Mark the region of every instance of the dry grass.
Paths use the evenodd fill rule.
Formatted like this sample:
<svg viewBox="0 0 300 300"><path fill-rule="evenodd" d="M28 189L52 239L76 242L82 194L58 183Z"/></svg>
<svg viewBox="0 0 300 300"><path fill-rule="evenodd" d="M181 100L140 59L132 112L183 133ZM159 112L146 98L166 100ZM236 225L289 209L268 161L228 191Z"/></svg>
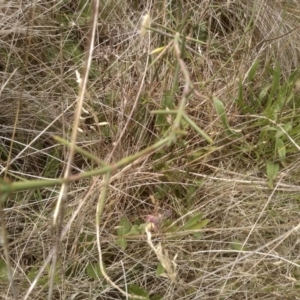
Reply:
<svg viewBox="0 0 300 300"><path fill-rule="evenodd" d="M111 174L104 195L105 180L99 175L69 183L62 207L63 219L59 227L53 227L53 213L61 193L61 185L18 191L8 196L2 192L4 225L8 240L0 250L0 299L132 299L134 295L153 299L299 299L300 276L299 237L299 152L300 114L298 69L300 56L300 5L295 1L244 0L240 1L187 1L147 1L113 1L100 1L96 38L76 145L109 164L139 152L171 135L176 114L152 114L153 110L175 110L180 106L185 90L187 70L194 89L187 101L185 112L194 123L213 139L213 145L183 119L179 124L186 134L177 136L175 143L144 154ZM82 73L86 62L85 53L93 8L83 1L54 1L23 3L8 0L1 3L0 46L0 172L5 180L0 182L1 192L7 184L28 180L63 178L70 149L53 139L53 134L71 140L79 89L75 71ZM71 176L98 168L99 162L77 152L72 162ZM152 19L151 28L143 38L139 34L141 18L148 9ZM180 32L181 58L185 65L179 64L175 32ZM96 215L101 209L98 202L105 196L103 213L98 213L101 225L96 227ZM6 270L9 262L15 283L10 285ZM55 272L51 273L54 262L58 250ZM216 97L224 104L216 108ZM100 269L99 262L105 266L105 275ZM155 53L149 54L160 47L166 47Z"/></svg>

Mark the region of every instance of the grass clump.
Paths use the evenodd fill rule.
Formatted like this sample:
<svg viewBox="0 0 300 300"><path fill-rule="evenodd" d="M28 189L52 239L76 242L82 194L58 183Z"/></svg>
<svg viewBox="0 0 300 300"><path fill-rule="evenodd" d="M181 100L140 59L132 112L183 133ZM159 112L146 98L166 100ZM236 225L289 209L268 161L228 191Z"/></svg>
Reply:
<svg viewBox="0 0 300 300"><path fill-rule="evenodd" d="M1 6L0 89L0 168L1 223L0 294L3 299L243 299L297 299L299 284L299 244L297 236L299 228L299 99L299 3L288 1L203 1L197 4L191 1L173 1L142 4L138 1L70 1L24 4L18 4L8 0Z"/></svg>

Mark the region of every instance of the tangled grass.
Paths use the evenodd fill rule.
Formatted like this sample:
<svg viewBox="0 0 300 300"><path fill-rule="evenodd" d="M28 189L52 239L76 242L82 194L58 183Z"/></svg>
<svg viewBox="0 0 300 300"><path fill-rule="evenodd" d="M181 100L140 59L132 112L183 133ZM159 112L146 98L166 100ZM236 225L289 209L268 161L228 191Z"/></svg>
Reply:
<svg viewBox="0 0 300 300"><path fill-rule="evenodd" d="M234 299L298 299L300 278L299 237L299 136L300 128L299 75L300 7L297 1L185 1L99 1L98 13L89 1L33 1L29 3L6 0L1 2L0 47L0 172L3 179L0 183L2 235L0 257L0 298L5 299ZM140 33L143 14L151 15L151 23L143 37ZM94 43L89 34L92 27L96 30ZM93 27L90 21L96 14L98 23ZM81 94L84 108L78 110ZM91 56L87 55L89 44L93 50ZM85 88L82 80L88 75Z"/></svg>

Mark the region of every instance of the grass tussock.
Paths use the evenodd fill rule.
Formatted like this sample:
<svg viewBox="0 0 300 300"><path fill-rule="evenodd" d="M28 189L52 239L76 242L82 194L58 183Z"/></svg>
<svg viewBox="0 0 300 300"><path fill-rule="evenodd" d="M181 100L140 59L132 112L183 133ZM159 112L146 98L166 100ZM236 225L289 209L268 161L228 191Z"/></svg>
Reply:
<svg viewBox="0 0 300 300"><path fill-rule="evenodd" d="M0 46L0 190L1 202L0 299L298 299L300 283L299 222L300 81L299 76L300 7L297 1L169 1L142 2L138 1L54 1L23 3L8 0L1 3Z"/></svg>

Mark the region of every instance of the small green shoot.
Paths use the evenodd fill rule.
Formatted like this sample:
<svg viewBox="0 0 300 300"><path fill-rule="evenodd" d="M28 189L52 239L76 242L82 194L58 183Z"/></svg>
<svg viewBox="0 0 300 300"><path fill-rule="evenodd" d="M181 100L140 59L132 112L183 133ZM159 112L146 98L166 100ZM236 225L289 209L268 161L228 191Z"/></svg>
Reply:
<svg viewBox="0 0 300 300"><path fill-rule="evenodd" d="M230 136L232 135L237 136L237 134L238 132L230 128L230 127L226 113L224 105L218 98L214 98L214 104L216 111L220 118L223 126L226 130L227 135Z"/></svg>
<svg viewBox="0 0 300 300"><path fill-rule="evenodd" d="M267 166L267 171L268 183L271 189L272 187L273 189L273 183L277 176L279 169L279 164L277 163L268 163Z"/></svg>
<svg viewBox="0 0 300 300"><path fill-rule="evenodd" d="M252 66L248 73L248 82L252 82L257 72L258 67L260 62L259 59L256 59L252 65Z"/></svg>

